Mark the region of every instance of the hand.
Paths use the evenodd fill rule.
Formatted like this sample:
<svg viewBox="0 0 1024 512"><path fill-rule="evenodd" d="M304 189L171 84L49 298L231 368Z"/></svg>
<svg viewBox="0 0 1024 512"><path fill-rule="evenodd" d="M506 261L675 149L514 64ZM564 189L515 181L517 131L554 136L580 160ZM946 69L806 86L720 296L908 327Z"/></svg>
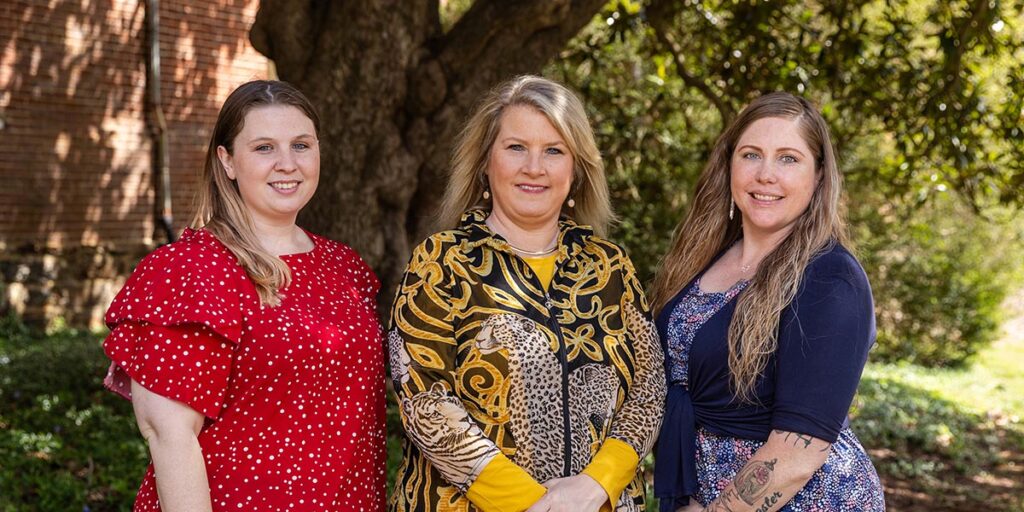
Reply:
<svg viewBox="0 0 1024 512"><path fill-rule="evenodd" d="M543 484L549 491L526 512L597 512L603 504L609 501L609 497L603 488L592 478L584 474L571 477L551 479Z"/></svg>
<svg viewBox="0 0 1024 512"><path fill-rule="evenodd" d="M706 509L703 506L692 497L691 497L688 505L678 508L675 512L702 512Z"/></svg>

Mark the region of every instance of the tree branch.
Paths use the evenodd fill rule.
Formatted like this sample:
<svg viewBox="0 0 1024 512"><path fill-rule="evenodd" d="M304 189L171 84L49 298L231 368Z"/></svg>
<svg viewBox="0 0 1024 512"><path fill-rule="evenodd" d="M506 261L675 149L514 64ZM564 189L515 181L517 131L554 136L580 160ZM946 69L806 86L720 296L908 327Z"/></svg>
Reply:
<svg viewBox="0 0 1024 512"><path fill-rule="evenodd" d="M460 100L473 99L502 79L516 74L536 72L588 23L606 2L605 0L528 0L511 2L504 0L477 0L440 42L436 58L448 77L449 83L458 84Z"/></svg>
<svg viewBox="0 0 1024 512"><path fill-rule="evenodd" d="M704 81L689 73L683 55L683 50L668 30L671 23L675 20L681 6L679 2L668 0L652 0L648 8L648 18L660 44L672 55L678 75L686 85L696 90L710 102L719 113L724 127L735 117L736 112L732 105L725 99L725 94L714 90Z"/></svg>
<svg viewBox="0 0 1024 512"><path fill-rule="evenodd" d="M275 62L281 75L290 77L294 80L300 79L316 47L315 41L319 30L317 20L322 20L330 2L323 0L262 0L250 33L250 41L255 49Z"/></svg>

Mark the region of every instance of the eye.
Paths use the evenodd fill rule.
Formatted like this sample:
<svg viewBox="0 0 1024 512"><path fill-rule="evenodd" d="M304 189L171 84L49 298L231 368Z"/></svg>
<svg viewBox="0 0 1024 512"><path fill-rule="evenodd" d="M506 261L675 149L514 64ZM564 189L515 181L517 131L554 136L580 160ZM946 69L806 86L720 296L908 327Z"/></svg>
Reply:
<svg viewBox="0 0 1024 512"><path fill-rule="evenodd" d="M310 148L310 144L303 142L297 142L292 145L293 149L294 149L298 151L302 151L306 150Z"/></svg>
<svg viewBox="0 0 1024 512"><path fill-rule="evenodd" d="M789 164L797 163L798 159L795 157L791 155L784 155L779 158L780 161L784 163Z"/></svg>
<svg viewBox="0 0 1024 512"><path fill-rule="evenodd" d="M741 153L741 158L749 160L755 160L760 159L760 154L759 154L755 152L746 152L742 154Z"/></svg>
<svg viewBox="0 0 1024 512"><path fill-rule="evenodd" d="M565 153L559 148L555 147L549 147L551 148L547 148L546 153L552 155L560 155Z"/></svg>
<svg viewBox="0 0 1024 512"><path fill-rule="evenodd" d="M258 152L268 152L272 150L272 146L268 144L262 144L255 147L254 150Z"/></svg>
<svg viewBox="0 0 1024 512"><path fill-rule="evenodd" d="M526 147L521 144L511 144L506 148L514 151L518 152L525 151L526 151Z"/></svg>

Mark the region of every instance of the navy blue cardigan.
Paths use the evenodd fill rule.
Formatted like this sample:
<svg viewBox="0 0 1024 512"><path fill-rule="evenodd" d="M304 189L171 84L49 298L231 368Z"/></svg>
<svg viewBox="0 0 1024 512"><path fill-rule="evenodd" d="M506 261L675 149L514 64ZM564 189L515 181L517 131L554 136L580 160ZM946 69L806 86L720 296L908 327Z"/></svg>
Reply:
<svg viewBox="0 0 1024 512"><path fill-rule="evenodd" d="M661 498L661 511L672 511L688 502L686 497L696 493L695 432L696 425L718 435L765 441L773 429L806 434L833 443L847 423L847 414L876 334L873 300L867 277L857 260L841 245L836 244L809 262L796 297L782 314L776 351L755 388L756 403L740 403L735 400L730 385L727 336L737 299L730 301L697 331L690 351L688 372L689 390L670 382L665 414L656 452L655 495ZM662 309L656 321L664 349L670 315L692 281ZM667 376L671 379L671 361L666 356Z"/></svg>

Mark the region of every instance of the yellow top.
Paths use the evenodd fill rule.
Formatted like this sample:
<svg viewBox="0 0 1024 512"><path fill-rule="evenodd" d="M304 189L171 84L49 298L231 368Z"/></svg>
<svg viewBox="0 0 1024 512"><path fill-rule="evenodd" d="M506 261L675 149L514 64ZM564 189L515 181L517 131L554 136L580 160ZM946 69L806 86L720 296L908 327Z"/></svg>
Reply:
<svg viewBox="0 0 1024 512"><path fill-rule="evenodd" d="M487 512L519 512L528 508L546 493L546 489L523 469L514 463L504 455L499 453L483 469L476 480L469 488L465 496L481 510ZM609 512L635 474L639 461L638 455L627 443L613 438L608 438L582 473L591 477L604 489L610 498L601 508L601 512Z"/></svg>
<svg viewBox="0 0 1024 512"><path fill-rule="evenodd" d="M537 275L545 291L547 291L554 274L556 258L559 252L555 252L550 255L538 257L523 257L524 260Z"/></svg>

